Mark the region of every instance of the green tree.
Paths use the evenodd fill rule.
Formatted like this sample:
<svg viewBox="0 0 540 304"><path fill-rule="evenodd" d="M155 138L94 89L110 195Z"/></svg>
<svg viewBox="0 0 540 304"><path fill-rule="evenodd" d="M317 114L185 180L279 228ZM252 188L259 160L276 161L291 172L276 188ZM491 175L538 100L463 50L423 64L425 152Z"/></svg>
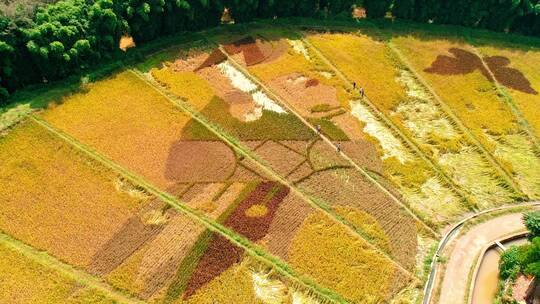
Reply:
<svg viewBox="0 0 540 304"><path fill-rule="evenodd" d="M388 11L390 11L390 7L393 2L392 0L364 0L363 3L364 8L366 9L366 13L368 18L380 18L385 16Z"/></svg>
<svg viewBox="0 0 540 304"><path fill-rule="evenodd" d="M540 237L540 211L536 211L532 212L526 213L523 216L523 222L529 232L529 240L531 240L536 237Z"/></svg>

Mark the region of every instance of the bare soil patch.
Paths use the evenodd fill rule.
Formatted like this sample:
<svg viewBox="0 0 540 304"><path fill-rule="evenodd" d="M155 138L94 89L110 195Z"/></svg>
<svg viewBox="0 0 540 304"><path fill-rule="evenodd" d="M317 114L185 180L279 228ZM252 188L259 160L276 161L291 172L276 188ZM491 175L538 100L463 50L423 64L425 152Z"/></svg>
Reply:
<svg viewBox="0 0 540 304"><path fill-rule="evenodd" d="M525 276L523 275L519 275L512 287L512 298L519 303L522 303L526 301L527 293L532 286L534 279L535 278Z"/></svg>
<svg viewBox="0 0 540 304"><path fill-rule="evenodd" d="M181 140L172 144L167 161L167 165L165 173L166 178L179 182L193 182L224 181L232 174L234 169L236 160L234 152L224 143L216 141L185 141Z"/></svg>

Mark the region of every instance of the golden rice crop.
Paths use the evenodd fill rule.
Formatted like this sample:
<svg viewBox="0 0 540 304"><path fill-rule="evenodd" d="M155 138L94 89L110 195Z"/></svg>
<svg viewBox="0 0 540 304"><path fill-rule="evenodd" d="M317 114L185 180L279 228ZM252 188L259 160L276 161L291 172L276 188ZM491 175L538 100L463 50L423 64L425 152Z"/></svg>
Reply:
<svg viewBox="0 0 540 304"><path fill-rule="evenodd" d="M527 194L532 198L540 198L540 159L531 146L531 144L524 136L516 135L503 135L503 136L492 138L496 143L496 147L494 153L495 156L505 161L511 165L516 173L516 178L517 182L526 194Z"/></svg>
<svg viewBox="0 0 540 304"><path fill-rule="evenodd" d="M448 51L453 47L467 49L467 45L457 45L448 41L441 40L423 41L410 37L398 37L393 40L415 68L429 83L435 89L437 93L453 110L471 131L478 135L487 129L494 134L508 134L516 132L515 118L507 107L498 99L496 90L493 84L478 70L462 75L441 75L424 71L429 68L439 55L452 56ZM482 136L478 136L487 147L492 145Z"/></svg>
<svg viewBox="0 0 540 304"><path fill-rule="evenodd" d="M536 50L527 50L527 51L515 49L486 46L479 47L481 53L486 56L502 56L508 58L510 63L507 67L516 69L522 73L530 84L532 88L538 92L540 92L540 73L537 68L540 64L540 51ZM536 136L540 138L540 94L530 94L507 87L506 89L512 97L514 102L518 107L520 111L528 122L536 132Z"/></svg>
<svg viewBox="0 0 540 304"><path fill-rule="evenodd" d="M289 263L300 271L313 277L324 286L335 290L351 301L357 303L373 303L380 302L389 297L390 283L397 270L380 255L368 248L366 242L353 236L343 227L330 220L325 214L318 212L309 216L301 227L289 249ZM361 222L370 217L360 211L350 209L342 212L345 217L354 222ZM381 228L374 225L369 224L372 237L377 238L379 242L385 242Z"/></svg>
<svg viewBox="0 0 540 304"><path fill-rule="evenodd" d="M0 302L16 304L35 303L91 303L94 301L101 303L114 303L114 301L108 299L97 291L82 287L76 292L72 292L78 286L75 281L54 270L45 267L8 247L4 245L0 244L0 280L1 284L0 293Z"/></svg>
<svg viewBox="0 0 540 304"><path fill-rule="evenodd" d="M316 35L311 38L340 69L351 79L362 79L361 83L371 101L395 123L400 129L417 143L422 151L431 158L466 192L471 196L474 204L486 207L499 201L507 202L512 200L512 193L501 186L501 179L487 161L476 149L471 149L471 145L448 115L435 100L428 90L398 61L388 47L383 43L375 41L366 36L344 35ZM446 203L439 203L439 208L428 207L427 203L418 200L418 188L401 191L412 200L416 201L415 205L426 206L431 212L438 209L447 210L446 215L451 216L458 215L463 209L457 200L453 200L450 191L444 191L446 195L440 195ZM464 171L458 172L446 162L441 162L441 154L452 154L454 158L461 158L462 163L474 158L477 171ZM388 136L382 137L384 127L379 127L373 132L382 144L385 151L395 151L398 146L397 140L390 141ZM432 194L436 193L435 189L440 189L445 186L432 177L423 181L419 189ZM397 158L403 163L406 159L402 156ZM430 204L435 202L428 198ZM363 121L369 122L366 116Z"/></svg>
<svg viewBox="0 0 540 304"><path fill-rule="evenodd" d="M0 193L10 194L0 196L0 229L21 240L37 248L45 250L63 260L81 267L87 266L98 249L105 244L132 214L142 206L145 201L132 196L126 191L115 189L116 176L82 155L73 148L33 122L29 121L21 124L6 136L0 139L0 181Z"/></svg>
<svg viewBox="0 0 540 304"><path fill-rule="evenodd" d="M486 77L486 72L482 72L480 67L476 68L471 67L471 71L453 75L433 73L425 71L434 65L439 56L454 57L457 63L468 64L470 59L459 58L448 52L453 48L459 49L470 54L472 58L476 58L474 52L468 45L452 43L444 40L423 41L410 37L395 38L394 41L408 58L411 63L430 84L464 124L513 176L523 192L531 197L538 196L530 187L536 183L535 177L515 159L528 158L530 162L537 162L530 153L533 148L531 143L517 122L517 118L512 112L510 107L500 98L494 84ZM503 153L496 153L504 143L504 136L511 136L514 141L519 141L520 145L513 145L514 158L510 157ZM533 95L528 94L528 100ZM513 92L517 94L523 93Z"/></svg>
<svg viewBox="0 0 540 304"><path fill-rule="evenodd" d="M183 126L191 119L176 108L162 96L150 88L141 80L131 73L123 72L111 78L91 84L86 92L75 94L64 99L63 104L47 111L42 115L48 122L86 144L94 148L120 164L141 175L164 189L172 186L174 182L166 178L165 174L170 146L181 138Z"/></svg>

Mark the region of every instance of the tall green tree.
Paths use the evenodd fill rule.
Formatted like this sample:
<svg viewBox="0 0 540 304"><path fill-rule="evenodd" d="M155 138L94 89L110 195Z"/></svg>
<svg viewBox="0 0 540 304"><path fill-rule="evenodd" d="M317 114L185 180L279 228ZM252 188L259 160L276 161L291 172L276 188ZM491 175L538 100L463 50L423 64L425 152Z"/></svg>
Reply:
<svg viewBox="0 0 540 304"><path fill-rule="evenodd" d="M364 0L363 3L364 8L366 9L366 13L368 18L380 18L385 16L388 11L390 11L390 7L393 2L392 0Z"/></svg>

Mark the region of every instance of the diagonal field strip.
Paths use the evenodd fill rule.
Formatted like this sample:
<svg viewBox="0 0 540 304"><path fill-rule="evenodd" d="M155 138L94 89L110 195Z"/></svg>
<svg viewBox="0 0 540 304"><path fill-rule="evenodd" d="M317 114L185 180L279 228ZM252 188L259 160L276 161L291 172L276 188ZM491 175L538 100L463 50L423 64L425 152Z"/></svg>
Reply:
<svg viewBox="0 0 540 304"><path fill-rule="evenodd" d="M264 264L271 266L280 274L298 285L310 290L318 296L331 302L338 303L348 303L342 296L331 290L322 287L306 277L299 274L288 265L278 258L270 254L244 237L224 226L209 218L200 212L189 207L175 197L167 193L160 190L139 176L112 161L93 149L85 145L69 135L57 129L41 118L31 114L30 118L36 122L41 126L53 134L113 171L135 184L187 216L194 221L201 224L211 231L220 234L233 244L243 249L250 255Z"/></svg>
<svg viewBox="0 0 540 304"><path fill-rule="evenodd" d="M474 206L468 194L464 192L462 188L456 184L452 178L451 178L419 148L417 144L410 139L394 123L381 111L378 108L365 94L363 99L359 99L369 107L375 116L380 118L385 125L389 128L410 148L437 174L451 187L454 192L460 196L463 200L467 202L469 206ZM323 62L335 72L348 88L352 88L352 82L316 47L310 43L307 39L303 38L303 42L307 44Z"/></svg>
<svg viewBox="0 0 540 304"><path fill-rule="evenodd" d="M369 174L368 170L359 165L343 151L339 151L340 156L346 160L371 183L381 190L386 195L406 212L410 216L418 222L426 231L434 236L438 236L438 233L436 232L413 212L398 198L388 189ZM250 73L241 65L234 60L226 51L223 47L214 41L207 39L211 43L217 45L224 54L226 55L230 62L246 76L258 85L269 95L276 101L294 115L314 132L318 132L312 124L311 124L303 117L287 102L276 93L265 85L262 81ZM334 148L336 147L329 138L323 134L319 134L323 141L324 142Z"/></svg>
<svg viewBox="0 0 540 304"><path fill-rule="evenodd" d="M455 190L473 206L471 203L470 196L464 192L461 186L457 185L452 178L448 176L442 168L423 152L421 150L415 142L406 135L383 113L366 97L366 103L379 114L380 112L381 117L395 132L399 134L402 139L426 162L438 173L446 179ZM490 164L498 171L500 175L512 189L515 193L521 197L527 197L525 195L512 177L503 170L501 166L495 166L499 163L495 162ZM489 160L495 161L492 155L485 151L484 156ZM472 135L467 128L463 128L466 134ZM346 79L346 76L337 69L335 70ZM429 87L426 82L422 82L423 85ZM316 48L314 49L321 54ZM328 62L333 65L329 60ZM310 43L307 40L306 43ZM437 101L441 102L440 99ZM434 93L432 90L430 92Z"/></svg>
<svg viewBox="0 0 540 304"><path fill-rule="evenodd" d="M230 146L237 152L256 164L259 168L282 184L287 186L297 195L306 202L316 209L322 211L338 224L342 225L345 229L354 235L358 235L361 239L365 240L369 248L379 254L390 263L408 275L415 280L417 280L416 276L396 261L388 254L374 245L371 237L341 216L334 211L330 206L320 200L306 194L297 187L275 172L262 160L252 153L236 139L214 124L210 122L186 102L171 94L165 89L153 80L150 79L138 71L130 70L149 86L172 103L181 110L190 116L205 127Z"/></svg>
<svg viewBox="0 0 540 304"><path fill-rule="evenodd" d="M461 132L462 131L482 153L484 157L488 160L491 165L507 183L513 187L519 194L524 196L511 174L494 158L480 142L476 136L466 127L447 103L437 94L435 90L418 72L401 52L398 47L391 42L387 43L387 44L390 49L405 66L409 69L425 88L427 88L430 93L445 112L456 124Z"/></svg>
<svg viewBox="0 0 540 304"><path fill-rule="evenodd" d="M509 106L512 112L517 119L519 124L527 134L529 138L534 144L537 151L540 151L540 141L536 135L532 128L519 109L510 95L506 90L504 86L502 86L495 76L493 72L486 62L485 62L483 54L476 48L472 42L472 38L467 35L465 35L471 48L476 55L480 58L482 63L484 67L488 72L495 84L496 88L500 94L500 99Z"/></svg>
<svg viewBox="0 0 540 304"><path fill-rule="evenodd" d="M36 262L45 267L55 270L80 284L87 286L100 291L109 298L119 303L136 304L141 304L145 302L125 294L109 285L102 280L84 271L75 268L53 257L45 252L41 251L13 238L5 233L0 232L0 243Z"/></svg>

